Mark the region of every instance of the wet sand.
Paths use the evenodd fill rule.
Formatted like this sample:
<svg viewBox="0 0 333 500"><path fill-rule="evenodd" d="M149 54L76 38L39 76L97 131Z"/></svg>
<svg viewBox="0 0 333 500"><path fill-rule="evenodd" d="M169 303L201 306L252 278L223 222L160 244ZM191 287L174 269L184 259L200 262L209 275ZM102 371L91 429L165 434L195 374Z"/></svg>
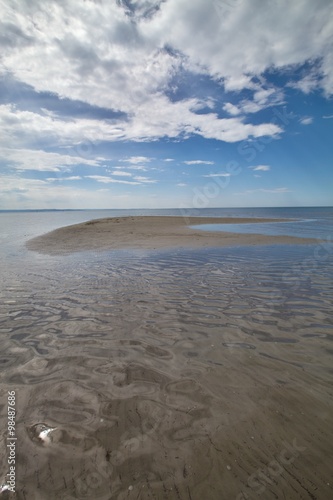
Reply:
<svg viewBox="0 0 333 500"><path fill-rule="evenodd" d="M27 244L28 249L48 254L64 254L78 251L120 249L130 248L139 249L155 249L175 247L191 248L208 247L221 247L243 245L298 244L316 243L316 239L285 236L268 236L257 234L239 234L223 232L212 232L190 229L189 225L221 223L225 224L275 222L283 222L287 219L242 218L182 217L174 217L144 216L140 217L109 218L90 221L80 224L64 227L30 240Z"/></svg>
<svg viewBox="0 0 333 500"><path fill-rule="evenodd" d="M318 265L309 278L297 266L312 254L300 245L296 250L291 247L273 256L256 249L178 250L174 252L115 252L112 259L99 253L83 260L80 255L52 259L40 256L5 289L1 312L4 335L1 363L4 370L0 391L3 404L8 390L17 390L18 484L17 499L56 500L234 500L281 499L328 500L333 497L331 456L333 439L332 356L331 287L326 268ZM64 254L82 250L136 247L141 248L193 246L259 245L257 236L191 231L185 224L198 222L197 218L186 221L172 217L131 217L95 221L60 229L28 242L29 248L49 254ZM259 237L260 242L305 243L297 238ZM7 429L4 412L1 418L1 429ZM6 470L5 455L0 460L2 470ZM199 219L204 223L212 222L211 218Z"/></svg>

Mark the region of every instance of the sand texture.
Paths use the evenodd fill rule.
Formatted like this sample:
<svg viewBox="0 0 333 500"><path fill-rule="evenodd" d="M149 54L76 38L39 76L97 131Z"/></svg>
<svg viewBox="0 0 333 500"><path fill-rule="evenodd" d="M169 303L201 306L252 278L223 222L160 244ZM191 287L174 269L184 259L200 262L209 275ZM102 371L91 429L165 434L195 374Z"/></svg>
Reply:
<svg viewBox="0 0 333 500"><path fill-rule="evenodd" d="M333 265L327 250L310 245L250 246L275 243L305 243L314 241L296 238L199 232L189 229L186 224L221 222L235 223L235 219L159 217L128 217L99 220L62 228L28 242L28 248L59 257L31 253L11 270L4 268L0 324L2 331L0 397L4 409L8 390L17 391L17 500L318 500L333 499L332 476L333 410L332 385L332 285ZM6 448L6 409L0 415L2 449ZM106 252L66 255L80 250L133 249L137 250ZM5 452L0 457L0 471L7 471ZM260 222L264 219L236 219L239 222ZM4 491L3 500L14 497Z"/></svg>
<svg viewBox="0 0 333 500"><path fill-rule="evenodd" d="M301 255L310 255L306 246L287 246L268 260L260 247L167 252L115 252L112 259L102 253L91 253L90 257L38 258L18 273L17 284L11 279L1 309L3 334L1 360L3 375L0 385L1 404L5 405L8 390L15 389L17 396L17 500L329 500L333 498L332 479L333 408L332 389L332 333L330 289L327 266L318 266L309 283L305 272L294 282L294 269ZM6 447L6 415L4 407L0 416L2 450ZM0 457L1 471L7 471L4 452Z"/></svg>
<svg viewBox="0 0 333 500"><path fill-rule="evenodd" d="M210 232L191 229L190 225L219 223L224 224L270 222L281 222L285 219L229 218L193 217L186 218L180 217L143 216L139 217L107 218L89 221L84 223L61 228L33 239L27 242L28 249L52 255L63 254L79 251L94 250L123 249L127 248L144 249L182 247L187 248L252 245L315 243L316 239L285 236L268 236L256 234L239 234L223 232Z"/></svg>

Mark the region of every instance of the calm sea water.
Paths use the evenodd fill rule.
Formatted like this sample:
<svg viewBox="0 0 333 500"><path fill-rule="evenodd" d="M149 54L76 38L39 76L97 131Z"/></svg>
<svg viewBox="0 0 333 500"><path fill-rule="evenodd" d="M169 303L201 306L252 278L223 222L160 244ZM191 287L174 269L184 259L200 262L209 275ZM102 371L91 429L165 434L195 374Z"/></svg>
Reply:
<svg viewBox="0 0 333 500"><path fill-rule="evenodd" d="M263 209L256 209L239 212L237 210L233 216L238 217L267 217L292 219L290 222L260 223L230 224L207 224L192 226L194 228L209 231L224 231L245 234L250 234L279 235L294 236L306 238L317 238L325 240L333 236L333 208L329 207L326 208L318 207L316 208L285 208Z"/></svg>
<svg viewBox="0 0 333 500"><path fill-rule="evenodd" d="M151 498L236 499L248 477L237 464L240 456L235 443L249 441L243 460L248 473L271 461L281 450L281 442L266 444L258 456L250 444L260 442L267 426L278 418L278 398L290 393L290 399L303 396L309 407L300 425L297 419L276 421L274 432L267 430L266 437L288 428L291 440L301 432L308 438L306 458L322 465L305 479L301 477L301 460L295 463L292 474L299 479L290 486L285 485L286 499L301 493L304 485L312 492L319 476L325 488L330 481L326 474L330 427L325 427L325 440L318 434L322 426L311 412L314 407L331 422L329 388L332 380L333 301L332 297L333 279L332 208L287 209L212 209L181 213L177 211L84 211L0 213L0 281L1 406L8 390L16 390L18 405L17 434L20 445L18 459L18 498L57 499L93 498L102 500L133 498ZM317 244L188 250L83 252L65 256L49 256L27 251L24 244L27 239L59 227L98 218L130 214L298 218L301 222L292 222L293 235L319 237ZM228 493L221 475L227 464L233 465ZM5 489L6 462L4 455L0 460L0 491ZM6 420L4 412L0 416L0 439L6 440ZM283 387L272 402L269 396L278 379ZM276 234L288 234L286 225L276 224ZM279 498L281 484L275 481L275 497ZM211 482L209 474L213 471L221 481ZM145 496L138 496L144 487L150 490ZM227 462L220 450L226 450ZM262 376L256 377L258 365ZM197 491L199 481L203 490ZM232 435L230 443L225 438Z"/></svg>

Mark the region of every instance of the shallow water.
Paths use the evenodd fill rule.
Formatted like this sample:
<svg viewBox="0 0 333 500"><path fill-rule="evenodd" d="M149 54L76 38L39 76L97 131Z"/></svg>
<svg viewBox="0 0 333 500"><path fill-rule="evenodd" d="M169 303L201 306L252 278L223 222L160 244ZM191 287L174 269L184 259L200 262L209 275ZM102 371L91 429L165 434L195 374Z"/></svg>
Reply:
<svg viewBox="0 0 333 500"><path fill-rule="evenodd" d="M300 446L310 451L297 458L296 480L282 476L272 485L265 482L266 499L270 490L279 494L300 489L297 479L311 492L319 488L325 495L310 498L329 498L329 466L324 466L331 441L329 422L332 416L329 389L332 379L332 246L287 246L164 252L128 251L77 254L65 257L48 257L20 250L21 261L11 260L3 273L0 316L1 340L1 403L9 390L16 390L18 453L17 498L55 499L192 498L243 498L243 491L254 496L258 491L248 485L249 478L258 468L269 464L296 437ZM314 455L320 464L320 473L316 470L309 474L306 467ZM323 443L313 426L319 422L327 435ZM293 412L303 419L303 424L291 416ZM3 416L0 429L7 427ZM1 471L6 471L4 456Z"/></svg>
<svg viewBox="0 0 333 500"><path fill-rule="evenodd" d="M324 239L327 232L326 228L322 226L316 226L316 222L315 218L310 220L304 220L292 222L257 223L225 224L203 224L191 226L191 229L218 232L228 232L240 234L257 234L273 236L281 235L286 236L296 236L302 238L313 238Z"/></svg>
<svg viewBox="0 0 333 500"><path fill-rule="evenodd" d="M2 270L0 320L1 342L1 435L4 448L7 437L5 412L7 391L15 390L17 399L17 498L21 499L180 499L224 499L257 498L263 487L262 498L331 498L329 457L332 447L332 327L333 244L301 246L247 247L195 250L86 252L64 257L48 257L25 251L22 245L8 241L6 266ZM296 440L299 452L286 465L280 457ZM285 473L267 472L273 460L283 464ZM267 477L257 484L249 479L263 469ZM0 463L4 485L7 466L4 455Z"/></svg>
<svg viewBox="0 0 333 500"><path fill-rule="evenodd" d="M322 207L312 208L311 207L299 209L295 208L291 209L273 209L267 210L267 215L257 209L252 209L254 210L245 216L258 218L263 217L284 218L292 220L284 222L262 223L220 224L204 224L191 226L192 228L207 231L218 231L231 232L239 234L260 234L273 236L277 235L294 236L305 238L316 238L322 240L332 239L333 229L333 209L329 207L324 208Z"/></svg>

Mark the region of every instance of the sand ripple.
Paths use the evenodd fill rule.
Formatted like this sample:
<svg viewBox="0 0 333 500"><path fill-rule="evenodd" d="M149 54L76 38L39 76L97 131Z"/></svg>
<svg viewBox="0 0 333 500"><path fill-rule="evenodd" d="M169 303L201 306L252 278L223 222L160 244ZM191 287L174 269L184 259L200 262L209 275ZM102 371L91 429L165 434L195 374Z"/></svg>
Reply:
<svg viewBox="0 0 333 500"><path fill-rule="evenodd" d="M9 389L17 392L17 433L20 451L18 457L18 499L184 499L201 500L257 498L259 489L264 486L263 498L306 498L327 499L331 497L329 456L332 439L332 401L330 397L332 378L332 262L319 263L315 270L299 273L299 261L311 255L312 247L251 248L159 252L131 251L88 254L66 257L41 257L28 268L5 270L1 289L0 322L2 345L0 360L2 375L0 390L2 404ZM285 469L283 473L272 473L273 461ZM2 442L6 439L6 423L1 416ZM293 460L283 462L281 457L293 452L289 449L294 450ZM259 470L265 475L250 480ZM6 473L4 457L0 469Z"/></svg>

